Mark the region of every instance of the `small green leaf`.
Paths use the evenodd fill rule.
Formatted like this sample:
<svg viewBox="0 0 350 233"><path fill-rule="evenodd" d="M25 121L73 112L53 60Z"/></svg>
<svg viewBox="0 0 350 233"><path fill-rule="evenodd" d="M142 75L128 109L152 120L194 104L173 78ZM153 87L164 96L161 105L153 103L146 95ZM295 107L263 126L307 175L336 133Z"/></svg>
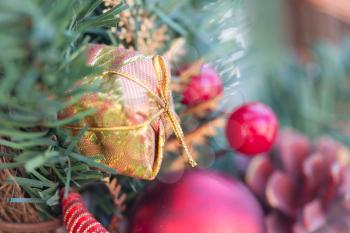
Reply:
<svg viewBox="0 0 350 233"><path fill-rule="evenodd" d="M71 171L74 172L85 171L89 170L89 167L87 165L83 164L80 164L76 166L72 166Z"/></svg>
<svg viewBox="0 0 350 233"><path fill-rule="evenodd" d="M96 110L94 109L88 109L88 110L80 112L71 117L60 120L50 121L46 123L45 122L45 126L51 128L55 127L59 127L73 123L79 120L96 112Z"/></svg>
<svg viewBox="0 0 350 233"><path fill-rule="evenodd" d="M80 155L76 153L71 153L70 156L75 159L79 161L87 164L92 167L98 168L108 173L115 174L117 174L116 170L101 163L97 162L94 160L90 158Z"/></svg>
<svg viewBox="0 0 350 233"><path fill-rule="evenodd" d="M46 203L48 206L52 206L59 205L60 201L59 192L58 189L55 194L46 201Z"/></svg>
<svg viewBox="0 0 350 233"><path fill-rule="evenodd" d="M71 176L71 162L69 158L68 159L67 175L65 183L65 197L67 197L69 193L70 188Z"/></svg>
<svg viewBox="0 0 350 233"><path fill-rule="evenodd" d="M160 8L155 8L154 11L157 16L165 23L171 28L175 31L177 32L184 37L187 37L187 31L179 24L172 19L166 14L159 9Z"/></svg>
<svg viewBox="0 0 350 233"><path fill-rule="evenodd" d="M11 203L45 203L45 201L39 198L8 198L8 202Z"/></svg>
<svg viewBox="0 0 350 233"><path fill-rule="evenodd" d="M0 129L0 134L1 136L5 136L12 137L16 139L30 139L37 138L45 136L47 132L28 132L18 131L14 129Z"/></svg>
<svg viewBox="0 0 350 233"><path fill-rule="evenodd" d="M107 12L99 16L93 17L86 19L78 24L78 26L77 30L80 31L84 31L91 28L104 27L108 27L115 26L117 21L116 22L116 17L119 13L128 8L128 6L123 3L121 3Z"/></svg>
<svg viewBox="0 0 350 233"><path fill-rule="evenodd" d="M26 160L25 164L25 168L28 172L32 172L35 168L39 167L46 163L48 160L53 158L54 157L58 156L60 154L56 151L45 151L44 153L37 155L34 157Z"/></svg>
<svg viewBox="0 0 350 233"><path fill-rule="evenodd" d="M58 184L53 182L49 180L39 173L37 171L33 170L32 172L31 170L31 174L35 176L36 178L45 183L51 184L49 185L52 187L57 187L58 185Z"/></svg>
<svg viewBox="0 0 350 233"><path fill-rule="evenodd" d="M24 164L21 162L16 162L12 163L0 163L0 170L7 169L16 168L21 166Z"/></svg>
<svg viewBox="0 0 350 233"><path fill-rule="evenodd" d="M24 149L30 147L37 146L41 146L45 145L48 146L52 146L56 145L56 142L48 138L38 139L34 139L29 141L21 142L14 142L5 140L0 138L0 145L2 145L10 147L14 149Z"/></svg>
<svg viewBox="0 0 350 233"><path fill-rule="evenodd" d="M102 0L96 0L91 4L86 4L86 6L80 11L78 17L77 15L77 20L78 22L83 20L92 14L95 9L104 1Z"/></svg>
<svg viewBox="0 0 350 233"><path fill-rule="evenodd" d="M88 127L84 127L84 128L80 130L78 134L74 137L68 147L64 152L64 156L68 156L73 150L79 141L79 140L83 135L86 132L87 128Z"/></svg>
<svg viewBox="0 0 350 233"><path fill-rule="evenodd" d="M57 187L51 187L47 189L46 189L43 191L39 192L39 194L43 199L47 199L49 198L45 198L49 195L51 196L53 193L54 192L56 191Z"/></svg>
<svg viewBox="0 0 350 233"><path fill-rule="evenodd" d="M52 187L52 184L32 179L20 177L11 176L6 179L7 182L12 183L17 183L22 186L25 186L39 188L48 187Z"/></svg>

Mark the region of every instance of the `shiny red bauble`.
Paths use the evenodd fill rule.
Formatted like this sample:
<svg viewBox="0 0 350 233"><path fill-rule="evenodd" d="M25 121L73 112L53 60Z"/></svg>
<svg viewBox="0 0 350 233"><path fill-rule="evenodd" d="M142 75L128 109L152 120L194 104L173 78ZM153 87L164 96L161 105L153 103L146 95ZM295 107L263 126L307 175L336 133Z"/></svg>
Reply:
<svg viewBox="0 0 350 233"><path fill-rule="evenodd" d="M205 102L217 96L222 93L223 87L221 79L217 72L213 68L208 65L202 65L201 69L199 74L195 76L192 76L190 81L187 85L183 93L182 103L189 106L194 105Z"/></svg>
<svg viewBox="0 0 350 233"><path fill-rule="evenodd" d="M266 152L270 150L276 138L279 126L277 118L274 112L267 106L258 102L252 102L244 105L235 110L229 117L226 128L226 136L229 143L232 148L246 155L252 156L261 153Z"/></svg>
<svg viewBox="0 0 350 233"><path fill-rule="evenodd" d="M265 233L265 228L262 211L254 197L247 188L237 181L226 177L214 172L194 171L185 173L179 182L172 184L167 184L157 183L149 188L138 204L130 223L129 233Z"/></svg>

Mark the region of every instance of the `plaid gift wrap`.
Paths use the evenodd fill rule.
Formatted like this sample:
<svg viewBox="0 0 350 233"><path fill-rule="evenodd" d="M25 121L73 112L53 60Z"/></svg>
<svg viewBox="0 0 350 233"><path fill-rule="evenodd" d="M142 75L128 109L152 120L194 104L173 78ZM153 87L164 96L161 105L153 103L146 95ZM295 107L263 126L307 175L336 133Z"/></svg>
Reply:
<svg viewBox="0 0 350 233"><path fill-rule="evenodd" d="M86 83L100 81L101 85L98 92L86 94L76 103L68 107L60 114L60 118L66 118L91 108L97 109L94 114L85 118L77 124L68 126L76 136L83 127L88 127L78 145L81 153L87 156L104 155L103 163L116 169L119 174L150 180L155 178L159 171L163 156L163 147L166 139L172 132L176 134L185 151L192 166L196 165L185 144L182 131L172 103L172 95L169 88L170 74L169 66L161 56L147 56L128 50L101 45L90 45L88 52L88 64L100 67L105 71L101 74L93 77L87 77L82 81Z"/></svg>

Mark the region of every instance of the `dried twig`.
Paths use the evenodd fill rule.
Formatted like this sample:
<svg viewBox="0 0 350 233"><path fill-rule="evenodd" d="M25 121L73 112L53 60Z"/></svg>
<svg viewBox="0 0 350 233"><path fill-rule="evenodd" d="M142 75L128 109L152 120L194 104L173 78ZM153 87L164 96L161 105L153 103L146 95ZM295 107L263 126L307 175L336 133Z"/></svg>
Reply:
<svg viewBox="0 0 350 233"><path fill-rule="evenodd" d="M180 76L181 80L185 82L186 84L190 79L191 77L199 74L202 66L204 63L205 62L201 59L198 60L191 64L188 68L181 72Z"/></svg>
<svg viewBox="0 0 350 233"><path fill-rule="evenodd" d="M206 139L209 137L213 137L217 132L217 128L219 128L223 127L225 123L225 119L220 116L210 121L203 124L197 128L190 132L186 133L185 134L185 141L186 143L189 147L192 153L192 155L194 159L198 159L199 155L200 154L196 151L194 146L197 145L205 143ZM179 150L181 146L176 138L175 138L168 141L165 146L165 151L171 152L175 152ZM183 156L182 156L173 161L169 170L176 170L182 168L184 165Z"/></svg>
<svg viewBox="0 0 350 233"><path fill-rule="evenodd" d="M126 193L122 193L122 188L118 183L116 178L111 179L107 177L106 181L106 185L108 188L113 198L116 213L113 217L111 221L110 228L109 227L110 232L119 232L122 221L124 221L124 216L123 218L122 213L126 208L125 201L127 197Z"/></svg>
<svg viewBox="0 0 350 233"><path fill-rule="evenodd" d="M212 99L196 105L188 107L182 112L179 114L180 118L184 117L186 115L192 115L196 117L202 117L207 115L209 111L210 112L211 112L217 108L222 96L220 95L213 98Z"/></svg>
<svg viewBox="0 0 350 233"><path fill-rule="evenodd" d="M122 47L129 49L135 49L146 55L152 55L157 54L158 49L163 49L165 46L165 42L169 39L168 32L168 27L164 24L157 28L155 24L155 17L144 10L138 7L134 0L127 0L127 4L131 7L129 9L122 12L118 15L118 27L111 28L112 33L116 34L117 38L123 43ZM122 1L118 0L104 0L105 8L106 11L117 5Z"/></svg>
<svg viewBox="0 0 350 233"><path fill-rule="evenodd" d="M179 61L182 56L185 55L186 51L185 46L186 40L183 38L178 38L173 40L170 47L163 55L170 63L174 63Z"/></svg>

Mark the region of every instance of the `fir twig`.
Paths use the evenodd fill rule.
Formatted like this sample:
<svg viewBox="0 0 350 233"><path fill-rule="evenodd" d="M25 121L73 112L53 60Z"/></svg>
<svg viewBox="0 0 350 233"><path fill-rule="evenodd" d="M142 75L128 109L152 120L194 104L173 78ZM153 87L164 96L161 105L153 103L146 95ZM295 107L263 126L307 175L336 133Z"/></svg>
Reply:
<svg viewBox="0 0 350 233"><path fill-rule="evenodd" d="M8 147L8 151L2 152L0 162L1 190L0 218L5 221L16 222L40 221L38 215L33 213L39 211L45 216L50 217L57 216L60 209L58 205L59 200L58 191L61 187L81 186L88 180L99 180L105 176L106 172L111 172L109 168L100 164L92 158L83 157L76 152L76 145L79 138L73 138L64 126L73 123L94 112L94 109L78 114L71 118L62 120L58 119L58 113L63 109L79 100L81 96L96 89L97 85L76 85L80 80L99 71L92 67L87 67L85 53L86 44L90 41L86 34L91 29L110 27L115 24L116 16L127 7L123 2L106 13L98 13L102 1L58 0L49 1L39 0L35 1L3 0L0 4L0 10L1 26L5 29L0 31L1 44L0 63L0 133L0 145ZM15 203L7 203L7 199ZM17 213L22 210L23 215Z"/></svg>

